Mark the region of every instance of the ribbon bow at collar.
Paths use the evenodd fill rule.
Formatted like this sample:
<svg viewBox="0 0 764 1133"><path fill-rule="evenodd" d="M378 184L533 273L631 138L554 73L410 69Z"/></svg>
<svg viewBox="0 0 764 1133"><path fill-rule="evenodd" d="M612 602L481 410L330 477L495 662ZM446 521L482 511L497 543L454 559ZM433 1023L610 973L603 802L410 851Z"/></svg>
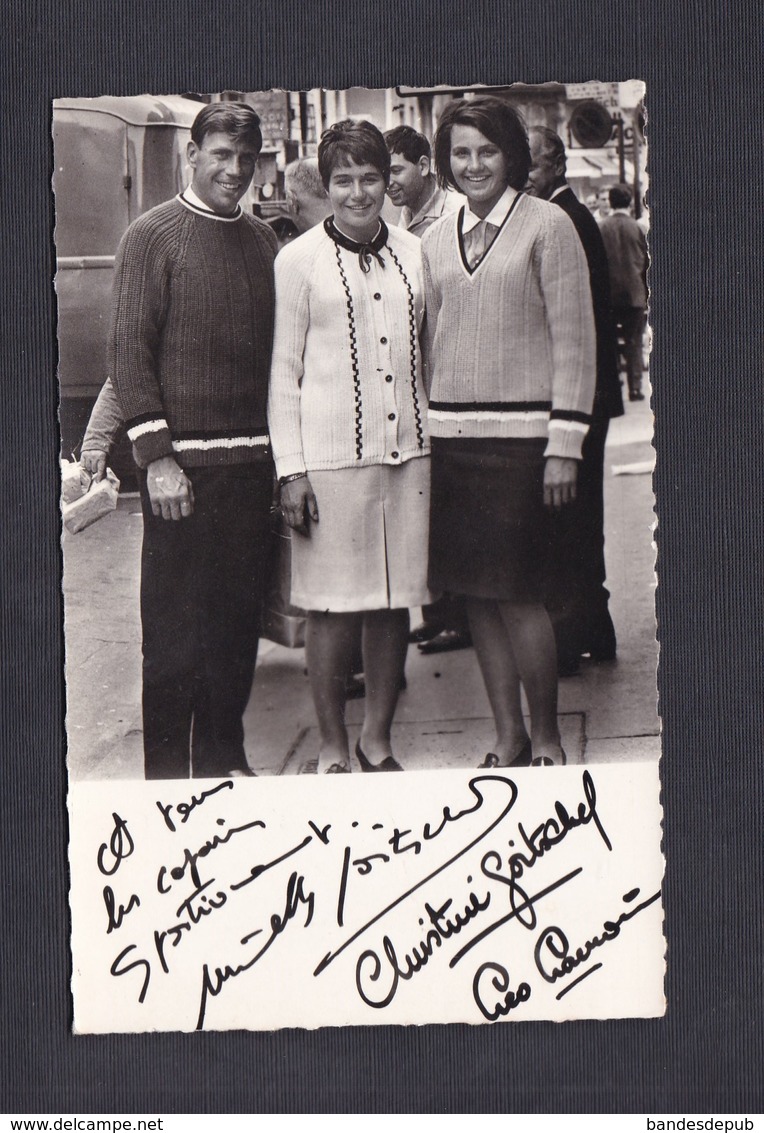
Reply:
<svg viewBox="0 0 764 1133"><path fill-rule="evenodd" d="M388 230L384 221L380 219L379 228L376 235L371 241L363 242L354 241L343 233L336 227L333 217L329 217L324 222L325 231L337 244L347 250L358 254L361 270L365 273L369 272L371 266L372 256L384 270L386 264L379 253L387 242Z"/></svg>

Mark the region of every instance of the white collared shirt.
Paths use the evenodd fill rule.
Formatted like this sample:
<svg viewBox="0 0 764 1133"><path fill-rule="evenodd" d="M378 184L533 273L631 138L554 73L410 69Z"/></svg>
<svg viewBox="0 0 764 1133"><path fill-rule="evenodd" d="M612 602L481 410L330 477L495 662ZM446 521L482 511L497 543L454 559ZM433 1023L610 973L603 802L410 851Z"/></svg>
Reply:
<svg viewBox="0 0 764 1133"><path fill-rule="evenodd" d="M518 193L514 188L509 185L486 217L480 217L473 213L468 204L464 212L462 220L462 233L465 234L470 231L483 221L496 227L501 227Z"/></svg>

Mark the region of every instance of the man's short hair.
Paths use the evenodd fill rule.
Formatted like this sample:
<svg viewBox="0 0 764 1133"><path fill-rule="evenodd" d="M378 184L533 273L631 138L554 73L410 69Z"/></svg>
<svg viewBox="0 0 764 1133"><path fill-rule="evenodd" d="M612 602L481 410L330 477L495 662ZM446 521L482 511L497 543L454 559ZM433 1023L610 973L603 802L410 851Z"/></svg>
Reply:
<svg viewBox="0 0 764 1133"><path fill-rule="evenodd" d="M510 186L519 191L525 187L532 163L524 119L507 101L491 96L478 96L472 99L457 99L448 105L441 116L434 140L434 150L438 181L441 188L458 188L453 176L450 163L451 133L455 125L469 126L477 130L502 151L507 162L507 179Z"/></svg>
<svg viewBox="0 0 764 1133"><path fill-rule="evenodd" d="M284 184L286 192L298 190L318 200L325 200L327 195L320 175L317 161L312 158L300 158L286 165L284 172Z"/></svg>
<svg viewBox="0 0 764 1133"><path fill-rule="evenodd" d="M550 128L539 125L529 127L529 135L534 135L542 139L543 144L542 148L545 155L555 162L561 158L565 163L566 157L566 152L565 145L560 135Z"/></svg>
<svg viewBox="0 0 764 1133"><path fill-rule="evenodd" d="M431 149L430 144L426 136L407 125L402 125L385 132L384 137L389 153L402 155L409 163L416 164L421 157L431 158Z"/></svg>
<svg viewBox="0 0 764 1133"><path fill-rule="evenodd" d="M632 189L627 185L622 183L611 187L609 194L609 200L611 208L628 208L632 200Z"/></svg>
<svg viewBox="0 0 764 1133"><path fill-rule="evenodd" d="M356 121L351 119L346 119L332 125L323 133L318 148L318 165L324 187L328 190L331 174L338 165L346 165L352 162L358 165L371 164L379 171L387 185L389 181L391 160L384 137L377 127L367 120Z"/></svg>
<svg viewBox="0 0 764 1133"><path fill-rule="evenodd" d="M211 133L220 132L227 134L239 140L248 140L259 153L262 147L262 136L259 116L250 105L240 102L217 102L206 105L197 115L191 127L191 139L197 146L201 147L206 136Z"/></svg>

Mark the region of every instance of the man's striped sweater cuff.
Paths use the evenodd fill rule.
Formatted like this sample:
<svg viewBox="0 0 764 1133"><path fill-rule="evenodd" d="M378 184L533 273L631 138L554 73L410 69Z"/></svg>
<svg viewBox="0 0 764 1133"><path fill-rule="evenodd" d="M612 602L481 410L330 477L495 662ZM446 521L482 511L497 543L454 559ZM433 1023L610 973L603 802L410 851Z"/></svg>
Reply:
<svg viewBox="0 0 764 1133"><path fill-rule="evenodd" d="M127 421L127 434L134 447L137 460L141 467L146 467L154 461L173 453L172 439L167 421L163 416L151 414L145 414Z"/></svg>
<svg viewBox="0 0 764 1133"><path fill-rule="evenodd" d="M156 460L169 455L177 455L181 464L196 465L246 463L270 457L270 441L267 429L230 429L178 433L172 437L166 418L149 414L130 420L127 427L128 435L133 444L138 462L143 468Z"/></svg>

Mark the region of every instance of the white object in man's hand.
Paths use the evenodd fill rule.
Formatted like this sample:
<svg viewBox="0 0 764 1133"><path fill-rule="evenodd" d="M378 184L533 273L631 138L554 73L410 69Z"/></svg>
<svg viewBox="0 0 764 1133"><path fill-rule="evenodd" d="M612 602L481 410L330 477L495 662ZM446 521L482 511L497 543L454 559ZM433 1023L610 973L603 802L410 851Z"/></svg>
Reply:
<svg viewBox="0 0 764 1133"><path fill-rule="evenodd" d="M153 514L166 519L178 520L192 515L194 502L191 482L172 456L166 456L151 463L147 470L147 486Z"/></svg>
<svg viewBox="0 0 764 1133"><path fill-rule="evenodd" d="M104 477L106 473L107 459L107 452L103 450L92 449L83 451L80 458L80 464L92 477L95 482L100 482Z"/></svg>

